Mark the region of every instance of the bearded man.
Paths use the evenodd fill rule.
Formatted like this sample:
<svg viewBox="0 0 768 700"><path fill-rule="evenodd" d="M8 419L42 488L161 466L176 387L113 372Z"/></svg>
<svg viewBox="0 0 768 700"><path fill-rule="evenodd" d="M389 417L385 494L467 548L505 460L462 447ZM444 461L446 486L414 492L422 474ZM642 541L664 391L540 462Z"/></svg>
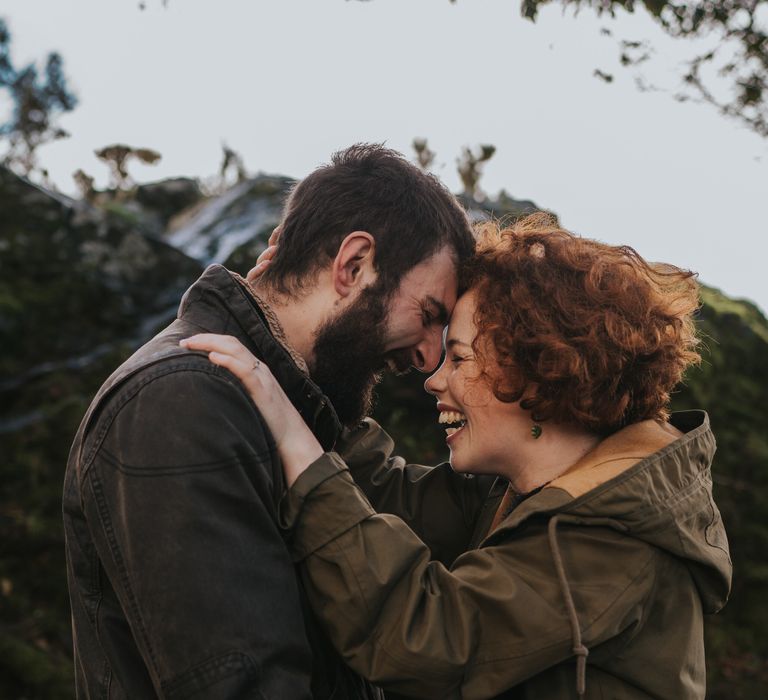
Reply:
<svg viewBox="0 0 768 700"><path fill-rule="evenodd" d="M343 665L312 619L278 525L278 504L284 490L282 471L270 433L240 382L201 354L180 348L179 339L202 332L233 335L267 364L326 450L332 448L344 425L355 426L370 409L373 388L383 369L432 371L441 357L441 333L457 297L457 265L472 253L473 241L467 217L444 186L396 153L380 146L358 145L343 151L296 186L287 201L280 227L280 247L262 275L253 284L220 266L211 266L185 294L176 320L120 366L99 391L82 423L71 452L64 485L64 517L78 697L141 698L374 698L379 693Z"/></svg>

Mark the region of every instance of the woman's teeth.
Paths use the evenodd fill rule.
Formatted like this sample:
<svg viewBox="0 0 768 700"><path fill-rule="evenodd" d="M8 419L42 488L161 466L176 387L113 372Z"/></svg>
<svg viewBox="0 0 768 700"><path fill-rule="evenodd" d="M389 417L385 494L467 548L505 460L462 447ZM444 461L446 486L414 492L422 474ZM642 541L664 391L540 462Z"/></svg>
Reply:
<svg viewBox="0 0 768 700"><path fill-rule="evenodd" d="M446 425L446 433L448 437L461 429L466 425L467 420L465 415L456 411L442 411L439 415L438 423Z"/></svg>

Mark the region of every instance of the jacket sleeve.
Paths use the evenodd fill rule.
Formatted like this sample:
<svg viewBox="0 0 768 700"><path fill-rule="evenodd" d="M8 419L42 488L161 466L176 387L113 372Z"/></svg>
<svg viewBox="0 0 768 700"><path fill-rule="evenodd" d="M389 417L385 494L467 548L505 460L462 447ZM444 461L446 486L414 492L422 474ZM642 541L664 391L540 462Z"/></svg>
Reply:
<svg viewBox="0 0 768 700"><path fill-rule="evenodd" d="M311 664L301 610L296 572L276 520L276 504L283 485L273 443L253 404L231 375L205 362L209 369L166 372L143 380L107 426L81 481L84 508L98 554L131 630L159 697L204 697L213 700L238 697L309 697L308 670ZM118 624L106 618L100 625Z"/></svg>
<svg viewBox="0 0 768 700"><path fill-rule="evenodd" d="M407 463L405 459L394 455L395 446L391 437L373 420L367 419L355 430L345 432L336 446L336 450L348 467L355 481L378 512L396 515L404 521L431 550L433 558L449 565L468 546L478 514L494 481L493 477L457 474L447 462L434 467Z"/></svg>
<svg viewBox="0 0 768 700"><path fill-rule="evenodd" d="M464 553L450 569L430 559L429 550L399 518L375 513L338 456L330 452L312 464L293 485L283 505L282 522L291 532L291 544L295 559L302 562L302 573L313 609L319 615L335 646L354 670L388 690L419 697L489 698L575 655L573 634L562 590L547 543L547 522L529 525L521 538ZM654 586L654 550L608 528L568 526L560 528L558 538L585 645L597 645L638 624L645 600Z"/></svg>

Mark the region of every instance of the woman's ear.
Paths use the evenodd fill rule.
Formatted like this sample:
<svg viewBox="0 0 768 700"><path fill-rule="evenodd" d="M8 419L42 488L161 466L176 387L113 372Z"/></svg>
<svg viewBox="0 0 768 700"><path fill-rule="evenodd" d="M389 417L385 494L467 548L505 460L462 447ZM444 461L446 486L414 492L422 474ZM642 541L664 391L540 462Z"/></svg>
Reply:
<svg viewBox="0 0 768 700"><path fill-rule="evenodd" d="M346 236L340 245L332 267L332 276L335 292L343 298L355 293L374 282L378 276L374 268L375 246L375 241L372 235L364 231L354 231Z"/></svg>

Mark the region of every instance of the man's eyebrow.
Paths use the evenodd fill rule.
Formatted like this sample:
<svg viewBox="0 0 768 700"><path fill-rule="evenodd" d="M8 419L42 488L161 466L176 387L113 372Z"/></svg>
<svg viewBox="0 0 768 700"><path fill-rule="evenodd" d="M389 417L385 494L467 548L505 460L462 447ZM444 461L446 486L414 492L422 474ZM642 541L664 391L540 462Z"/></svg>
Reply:
<svg viewBox="0 0 768 700"><path fill-rule="evenodd" d="M430 295L425 298L423 306L429 305L434 315L434 321L439 322L441 326L446 326L449 321L449 315L445 304Z"/></svg>

